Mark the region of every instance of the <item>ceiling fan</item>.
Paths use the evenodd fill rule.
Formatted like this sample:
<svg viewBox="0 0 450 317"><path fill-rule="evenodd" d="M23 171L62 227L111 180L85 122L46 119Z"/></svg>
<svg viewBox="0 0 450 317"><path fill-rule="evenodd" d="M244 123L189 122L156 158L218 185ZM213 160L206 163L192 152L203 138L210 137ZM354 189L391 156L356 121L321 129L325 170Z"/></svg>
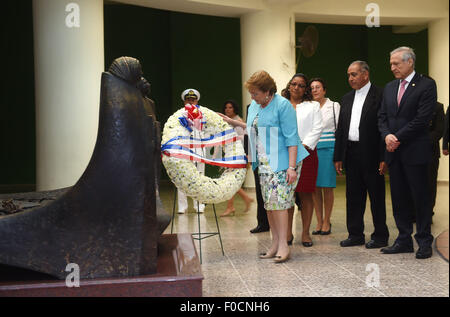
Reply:
<svg viewBox="0 0 450 317"><path fill-rule="evenodd" d="M296 64L296 69L297 69L301 54L302 55L307 58L308 58L314 55L317 49L319 41L319 33L316 27L310 24L305 30L302 35L303 36L298 37L298 43L295 47L300 49L297 59Z"/></svg>

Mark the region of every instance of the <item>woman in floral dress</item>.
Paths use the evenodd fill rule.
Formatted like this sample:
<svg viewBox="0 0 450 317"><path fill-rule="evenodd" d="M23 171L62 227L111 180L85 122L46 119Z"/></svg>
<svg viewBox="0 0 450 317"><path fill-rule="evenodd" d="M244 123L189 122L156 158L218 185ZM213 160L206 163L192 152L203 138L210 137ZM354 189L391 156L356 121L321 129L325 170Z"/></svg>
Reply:
<svg viewBox="0 0 450 317"><path fill-rule="evenodd" d="M258 168L265 209L266 209L272 236L272 242L270 248L259 256L263 259L273 258L276 263L284 262L289 258L290 250L287 243L288 215L287 210L294 205L294 192L299 178L302 160L309 154L300 142L297 129L296 113L289 101L276 93L277 89L275 82L271 76L265 71L257 71L246 81L245 86L248 90L252 99L248 112L246 125L230 119L223 116L226 121L233 125L247 126L249 138L249 152L253 170Z"/></svg>

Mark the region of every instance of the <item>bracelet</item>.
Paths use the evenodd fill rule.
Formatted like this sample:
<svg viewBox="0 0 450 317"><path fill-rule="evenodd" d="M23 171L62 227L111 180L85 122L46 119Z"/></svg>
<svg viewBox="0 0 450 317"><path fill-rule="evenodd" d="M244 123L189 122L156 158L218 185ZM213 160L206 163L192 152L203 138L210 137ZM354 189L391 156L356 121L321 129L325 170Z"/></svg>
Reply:
<svg viewBox="0 0 450 317"><path fill-rule="evenodd" d="M289 166L288 169L291 169L295 171L295 167L293 167Z"/></svg>

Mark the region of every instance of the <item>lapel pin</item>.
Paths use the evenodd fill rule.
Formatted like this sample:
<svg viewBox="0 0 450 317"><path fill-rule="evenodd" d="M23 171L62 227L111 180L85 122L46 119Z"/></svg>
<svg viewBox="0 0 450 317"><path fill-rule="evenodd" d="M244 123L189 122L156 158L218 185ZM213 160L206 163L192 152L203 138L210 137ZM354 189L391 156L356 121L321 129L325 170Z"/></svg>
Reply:
<svg viewBox="0 0 450 317"><path fill-rule="evenodd" d="M415 83L413 83L412 85L414 88L415 84Z"/></svg>

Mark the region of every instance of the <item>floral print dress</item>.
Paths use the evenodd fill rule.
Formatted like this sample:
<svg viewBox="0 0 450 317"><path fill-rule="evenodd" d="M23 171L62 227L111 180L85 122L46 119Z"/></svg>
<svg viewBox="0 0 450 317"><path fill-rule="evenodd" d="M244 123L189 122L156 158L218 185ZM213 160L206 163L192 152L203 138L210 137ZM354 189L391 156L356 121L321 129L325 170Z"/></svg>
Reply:
<svg viewBox="0 0 450 317"><path fill-rule="evenodd" d="M260 180L262 194L264 202L264 206L266 210L283 210L291 208L294 204L294 194L300 174L301 166L301 161L296 167L297 177L296 181L289 185L286 179L287 170L282 170L277 172L273 172L270 166L264 147L259 139L257 126L258 122L258 114L252 124L252 128L256 133L256 150L258 161L258 172Z"/></svg>

